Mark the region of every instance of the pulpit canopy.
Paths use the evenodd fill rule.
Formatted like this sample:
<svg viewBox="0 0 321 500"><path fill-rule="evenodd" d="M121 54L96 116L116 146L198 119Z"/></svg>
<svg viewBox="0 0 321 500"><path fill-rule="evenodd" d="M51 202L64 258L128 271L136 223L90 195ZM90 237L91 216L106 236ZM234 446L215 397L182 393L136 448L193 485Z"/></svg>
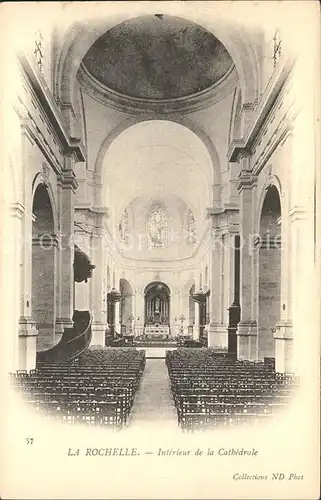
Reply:
<svg viewBox="0 0 321 500"><path fill-rule="evenodd" d="M92 278L92 271L96 266L91 264L89 257L75 244L74 253L74 279L77 283L84 281L87 283L88 278Z"/></svg>

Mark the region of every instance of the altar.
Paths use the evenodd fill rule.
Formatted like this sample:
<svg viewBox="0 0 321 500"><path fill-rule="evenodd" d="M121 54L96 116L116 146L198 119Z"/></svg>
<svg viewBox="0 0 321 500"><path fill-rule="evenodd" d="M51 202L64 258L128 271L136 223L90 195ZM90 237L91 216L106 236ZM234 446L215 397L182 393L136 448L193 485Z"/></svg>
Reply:
<svg viewBox="0 0 321 500"><path fill-rule="evenodd" d="M166 340L169 338L170 334L170 330L168 325L146 325L144 329L144 336L149 339L152 340Z"/></svg>

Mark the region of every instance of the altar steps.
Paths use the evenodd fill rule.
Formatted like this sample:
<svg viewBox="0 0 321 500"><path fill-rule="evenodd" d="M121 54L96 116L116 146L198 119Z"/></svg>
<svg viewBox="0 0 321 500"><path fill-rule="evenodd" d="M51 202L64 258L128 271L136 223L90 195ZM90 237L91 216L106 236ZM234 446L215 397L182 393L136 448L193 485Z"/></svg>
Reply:
<svg viewBox="0 0 321 500"><path fill-rule="evenodd" d="M175 350L178 348L174 345L172 345L168 347L164 347L163 343L161 346L146 347L138 346L136 348L137 350L141 350L145 351L146 359L165 359L166 355L166 351L170 351Z"/></svg>

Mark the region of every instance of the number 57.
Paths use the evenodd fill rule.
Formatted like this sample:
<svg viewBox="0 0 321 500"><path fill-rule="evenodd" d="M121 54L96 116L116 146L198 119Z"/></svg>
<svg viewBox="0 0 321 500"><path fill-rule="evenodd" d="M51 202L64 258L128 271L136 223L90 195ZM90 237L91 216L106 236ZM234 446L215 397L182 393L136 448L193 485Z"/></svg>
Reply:
<svg viewBox="0 0 321 500"><path fill-rule="evenodd" d="M26 438L26 441L27 445L32 445L34 441L34 438L33 437L30 437Z"/></svg>

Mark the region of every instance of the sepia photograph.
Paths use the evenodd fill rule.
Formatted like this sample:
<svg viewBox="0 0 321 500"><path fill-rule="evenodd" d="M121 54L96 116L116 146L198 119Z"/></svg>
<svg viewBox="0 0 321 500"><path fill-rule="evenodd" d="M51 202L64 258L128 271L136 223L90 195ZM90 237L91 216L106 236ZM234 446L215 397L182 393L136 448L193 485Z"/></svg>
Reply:
<svg viewBox="0 0 321 500"><path fill-rule="evenodd" d="M70 499L317 499L320 495L320 322L321 318L320 99L320 7L318 1L213 1L4 2L0 8L1 32L1 220L1 387L2 391L0 496L3 500Z"/></svg>

